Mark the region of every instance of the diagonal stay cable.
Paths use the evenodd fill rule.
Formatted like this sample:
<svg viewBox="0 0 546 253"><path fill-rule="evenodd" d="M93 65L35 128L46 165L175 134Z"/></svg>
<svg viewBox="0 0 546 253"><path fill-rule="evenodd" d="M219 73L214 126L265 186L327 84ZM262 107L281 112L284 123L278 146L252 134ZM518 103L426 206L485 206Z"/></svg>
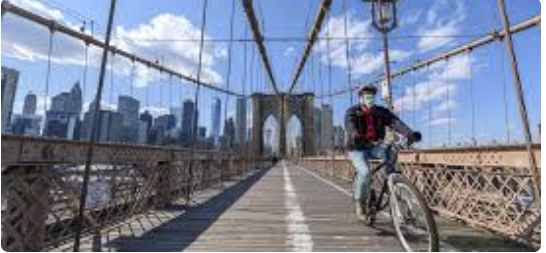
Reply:
<svg viewBox="0 0 546 253"><path fill-rule="evenodd" d="M391 78L394 79L402 76L410 72L424 68L438 62L454 56L466 53L473 50L497 41L502 41L506 36L506 31L494 30L488 35L483 37L456 47L435 55L425 60L422 60L416 63L400 69L391 74ZM510 27L510 33L517 34L525 31L534 27L539 27L541 23L541 16L535 16ZM356 85L351 87L334 91L331 93L316 97L318 98L341 95L356 90L363 85ZM380 77L366 83L364 84L376 85L383 81L385 77Z"/></svg>
<svg viewBox="0 0 546 253"><path fill-rule="evenodd" d="M123 57L159 71L171 75L178 77L196 85L201 85L204 87L231 95L241 97L242 95L232 91L223 88L215 84L205 82L202 80L198 80L194 77L179 72L161 65L159 63L143 58L132 53L115 47L111 45L107 45L101 40L81 32L73 29L70 27L41 16L35 13L20 7L8 1L2 1L2 13L7 12L41 25L48 27L54 27L56 32L59 32L73 38L81 40L87 43L87 44L101 48L105 48L118 56Z"/></svg>
<svg viewBox="0 0 546 253"><path fill-rule="evenodd" d="M260 27L255 13L252 0L241 0L251 28L253 34L254 40L257 46L261 56L262 61L272 85L274 90L276 94L280 93L277 83L275 79L271 65L270 59L267 53L264 43L264 38L260 31Z"/></svg>
<svg viewBox="0 0 546 253"><path fill-rule="evenodd" d="M309 36L309 39L305 47L303 55L299 62L295 73L292 80L291 85L288 91L288 94L292 93L295 87L309 57L315 43L316 42L325 19L330 9L333 0L323 0L318 14L313 27Z"/></svg>

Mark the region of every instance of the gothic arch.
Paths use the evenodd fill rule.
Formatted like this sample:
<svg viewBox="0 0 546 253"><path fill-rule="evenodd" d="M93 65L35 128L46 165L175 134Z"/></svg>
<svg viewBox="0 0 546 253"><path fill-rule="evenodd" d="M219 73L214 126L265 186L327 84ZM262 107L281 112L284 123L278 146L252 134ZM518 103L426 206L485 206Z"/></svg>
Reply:
<svg viewBox="0 0 546 253"><path fill-rule="evenodd" d="M314 136L314 116L313 112L314 100L314 94L310 93L298 94L290 94L282 93L278 95L272 95L257 93L252 95L253 105L253 128L252 145L255 155L263 155L263 129L266 119L272 115L277 119L280 128L279 131L280 136L279 140L280 154L286 156L286 128L288 121L292 116L296 116L301 121L303 142L303 155L311 155L315 153Z"/></svg>

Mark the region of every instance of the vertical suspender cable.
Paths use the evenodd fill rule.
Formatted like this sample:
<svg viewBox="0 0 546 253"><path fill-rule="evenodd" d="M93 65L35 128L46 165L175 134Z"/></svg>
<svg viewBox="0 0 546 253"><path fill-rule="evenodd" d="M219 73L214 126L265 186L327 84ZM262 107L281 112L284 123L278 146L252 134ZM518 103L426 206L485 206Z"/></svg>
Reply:
<svg viewBox="0 0 546 253"><path fill-rule="evenodd" d="M164 97L163 91L164 81L163 72L162 70L158 70L159 78L159 108L164 109ZM161 61L160 65L161 63L162 65L165 64Z"/></svg>
<svg viewBox="0 0 546 253"><path fill-rule="evenodd" d="M134 58L132 60L131 76L130 85L130 96L133 97L134 93L135 78L136 70L136 64Z"/></svg>
<svg viewBox="0 0 546 253"><path fill-rule="evenodd" d="M87 94L87 77L89 65L89 44L86 40L85 45L85 59L83 74L83 90L84 102L85 100L85 94Z"/></svg>
<svg viewBox="0 0 546 253"><path fill-rule="evenodd" d="M102 57L96 96L92 115L91 136L89 140L83 180L81 193L79 201L79 210L76 222L73 251L78 252L80 249L80 243L81 235L84 224L85 209L91 170L91 164L93 159L96 140L99 131L98 127L100 124L100 119L99 115L100 109L100 102L102 98L107 61L110 44L111 36L116 4L116 0L111 0L110 10L109 11L108 22L105 41L105 45Z"/></svg>
<svg viewBox="0 0 546 253"><path fill-rule="evenodd" d="M49 95L51 72L52 58L54 38L55 28L53 24L50 28L49 40L48 49L47 63L46 74L45 96L44 101L44 118L46 121L46 113L48 109ZM44 123L47 125L47 122Z"/></svg>
<svg viewBox="0 0 546 253"><path fill-rule="evenodd" d="M429 149L433 148L432 147L432 107L432 102L429 98L428 103L428 135ZM431 90L430 91L431 87L429 86L427 86L427 93L430 94ZM430 65L427 65L427 74L430 70Z"/></svg>
<svg viewBox="0 0 546 253"><path fill-rule="evenodd" d="M413 69L413 86L412 90L413 104L413 128L416 129L417 129L417 70L415 69Z"/></svg>
<svg viewBox="0 0 546 253"><path fill-rule="evenodd" d="M472 52L473 51L469 50L467 55L468 61L470 80L471 105L472 121L472 144L473 146L477 146L476 130L476 106L475 102L474 77L474 73L472 56Z"/></svg>
<svg viewBox="0 0 546 253"><path fill-rule="evenodd" d="M509 116L508 105L508 91L506 75L507 75L505 59L505 51L500 48L501 54L500 54L502 69L503 89L503 95L504 109L505 123L507 134L507 142L510 143L511 141L511 129Z"/></svg>
<svg viewBox="0 0 546 253"><path fill-rule="evenodd" d="M232 0L231 12L230 23L230 36L228 48L228 58L227 75L227 79L226 77L227 82L226 89L229 91L231 87L232 70L233 54L233 40L234 34L235 8L235 0ZM227 120L229 102L231 96L227 93L225 94L224 109L224 124L226 124L228 119ZM226 136L226 134L224 131L224 135ZM226 129L225 127L224 125L224 129Z"/></svg>
<svg viewBox="0 0 546 253"><path fill-rule="evenodd" d="M450 81L450 58L446 58L446 67L445 78L446 88L447 104L448 118L448 143L450 147L452 144L452 121L451 98Z"/></svg>
<svg viewBox="0 0 546 253"><path fill-rule="evenodd" d="M194 99L195 103L194 108L191 119L191 126L190 132L191 140L190 157L189 174L188 181L189 189L187 198L188 202L191 202L193 191L193 171L195 150L197 129L196 130L197 120L198 122L199 99L201 84L200 85L203 63L204 40L207 18L208 0L204 0L202 14L201 31L200 38L199 53L199 57L197 69L196 84L197 85Z"/></svg>
<svg viewBox="0 0 546 253"><path fill-rule="evenodd" d="M145 96L146 100L146 106L149 111L150 107L150 86L149 82L146 86L145 92L146 98ZM148 65L147 69L148 75L150 72L150 67L151 69L150 65Z"/></svg>
<svg viewBox="0 0 546 253"><path fill-rule="evenodd" d="M112 54L110 70L110 85L109 98L109 102L112 106L114 103L114 77L115 59L115 51L113 51Z"/></svg>
<svg viewBox="0 0 546 253"><path fill-rule="evenodd" d="M332 96L329 96L330 106L331 104L333 112L334 114L333 104L333 100L332 91L333 87L332 76L332 66L331 45L331 33L330 26L328 26L326 32L327 39L326 42L326 46L328 66L328 93ZM335 173L335 158L336 154L335 145L336 140L334 135L332 133L333 145L334 147L331 156L331 164L329 167L333 168L332 169L331 174L333 177ZM330 11L327 16L331 17Z"/></svg>
<svg viewBox="0 0 546 253"><path fill-rule="evenodd" d="M352 67L350 53L350 45L348 37L348 12L346 4L347 0L343 0L342 7L343 5L344 17L344 31L346 55L347 67L347 73L348 83L347 87L352 87ZM354 105L354 98L353 93L349 92L351 106Z"/></svg>
<svg viewBox="0 0 546 253"><path fill-rule="evenodd" d="M172 97L173 93L173 76L171 73L169 76L169 110L172 110L173 108L173 101ZM172 114L171 112L170 114Z"/></svg>

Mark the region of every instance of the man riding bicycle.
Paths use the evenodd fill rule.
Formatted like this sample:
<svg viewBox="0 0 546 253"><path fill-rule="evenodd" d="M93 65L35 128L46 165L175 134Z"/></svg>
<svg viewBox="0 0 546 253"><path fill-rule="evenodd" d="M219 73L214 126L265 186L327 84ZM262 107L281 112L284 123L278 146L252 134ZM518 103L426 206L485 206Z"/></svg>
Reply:
<svg viewBox="0 0 546 253"><path fill-rule="evenodd" d="M387 149L381 145L385 138L388 127L407 138L410 143L421 141L421 134L412 130L387 108L375 104L378 89L374 86L368 85L361 88L359 92L360 103L348 109L345 120L347 135L347 144L349 151L348 156L357 172L354 184L354 196L356 203L356 212L359 219L364 220L367 213L366 205L361 204L367 199L368 189L371 179L370 167L368 161L372 159L384 160L388 159Z"/></svg>

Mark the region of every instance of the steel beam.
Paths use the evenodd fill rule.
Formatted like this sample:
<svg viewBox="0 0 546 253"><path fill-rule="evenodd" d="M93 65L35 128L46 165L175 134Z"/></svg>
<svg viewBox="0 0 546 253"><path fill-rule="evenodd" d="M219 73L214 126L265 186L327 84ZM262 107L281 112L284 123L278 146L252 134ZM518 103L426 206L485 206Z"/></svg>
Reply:
<svg viewBox="0 0 546 253"><path fill-rule="evenodd" d="M137 62L149 67L184 80L197 85L198 84L213 90L235 96L242 97L242 95L222 88L213 84L202 82L190 76L181 73L161 65L158 63L138 56L134 54L115 47L110 45L108 46L103 42L89 35L73 29L67 26L50 19L44 17L13 4L9 1L2 1L1 7L3 12L11 13L22 18L24 18L53 30L83 41L88 45L92 45L101 48L105 48L112 53L126 58L133 62Z"/></svg>
<svg viewBox="0 0 546 253"><path fill-rule="evenodd" d="M309 39L306 44L302 58L300 60L296 70L292 79L291 85L288 91L288 95L292 93L296 85L308 59L316 42L321 30L322 26L327 15L329 13L332 2L332 0L323 0L323 1L320 7L319 12L315 20L315 22L309 36Z"/></svg>
<svg viewBox="0 0 546 253"><path fill-rule="evenodd" d="M269 78L273 87L273 89L276 94L280 94L280 90L278 88L271 65L270 59L267 53L264 43L264 38L261 33L259 25L254 9L252 0L241 0L244 9L246 14L253 34L254 40L257 46L264 66L267 72Z"/></svg>
<svg viewBox="0 0 546 253"><path fill-rule="evenodd" d="M392 73L391 78L396 78L406 74L426 67L454 56L468 52L496 41L502 40L507 37L507 32L503 29L494 31L489 35L473 41L432 57L426 60L420 61L415 64L408 66ZM522 32L531 28L540 26L541 22L541 16L535 16L511 27L510 29L510 34L516 34ZM346 89L339 90L328 94L317 96L317 99L340 95L357 90L361 86L357 86ZM382 77L367 83L367 84L376 85L382 82L385 79Z"/></svg>

